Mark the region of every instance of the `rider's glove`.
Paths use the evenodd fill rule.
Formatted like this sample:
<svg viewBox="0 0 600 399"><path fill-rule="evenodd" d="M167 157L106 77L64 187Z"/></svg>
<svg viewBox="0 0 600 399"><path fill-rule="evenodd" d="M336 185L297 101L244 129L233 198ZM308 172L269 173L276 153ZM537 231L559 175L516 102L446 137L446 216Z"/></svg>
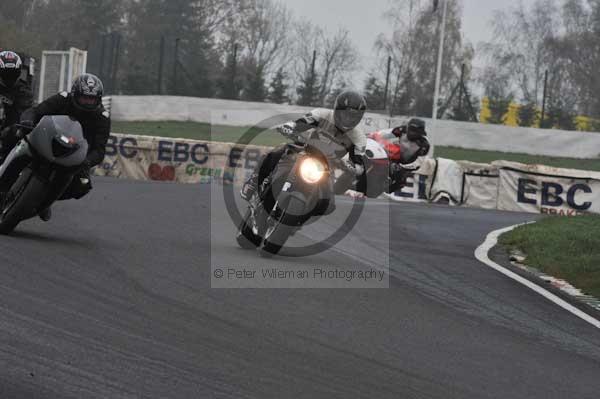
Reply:
<svg viewBox="0 0 600 399"><path fill-rule="evenodd" d="M19 140L23 138L30 132L34 129L35 125L33 121L25 120L21 121L15 135L18 140Z"/></svg>
<svg viewBox="0 0 600 399"><path fill-rule="evenodd" d="M418 142L420 148L418 152L418 155L421 156L426 156L429 152L431 147L429 141L425 138L421 138L423 139Z"/></svg>
<svg viewBox="0 0 600 399"><path fill-rule="evenodd" d="M396 173L400 172L403 170L402 166L397 163L394 162L390 164L390 172L392 175Z"/></svg>
<svg viewBox="0 0 600 399"><path fill-rule="evenodd" d="M364 167L361 165L353 162L349 160L348 160L343 164L345 164L345 168L350 172L356 176L361 176L365 171Z"/></svg>
<svg viewBox="0 0 600 399"><path fill-rule="evenodd" d="M89 172L90 168L91 170L91 165L90 161L86 159L81 165L80 170L83 172Z"/></svg>
<svg viewBox="0 0 600 399"><path fill-rule="evenodd" d="M28 132L24 129L22 128L18 128L16 131L15 136L17 140L21 140L22 139L26 136Z"/></svg>
<svg viewBox="0 0 600 399"><path fill-rule="evenodd" d="M365 173L365 169L363 165L358 164L354 164L354 172L356 176L360 176L364 174Z"/></svg>
<svg viewBox="0 0 600 399"><path fill-rule="evenodd" d="M32 121L28 120L24 120L19 123L21 126L32 130L35 126L35 123Z"/></svg>
<svg viewBox="0 0 600 399"><path fill-rule="evenodd" d="M292 122L289 122L277 127L277 131L281 134L287 137L289 137L294 136L296 128L296 123Z"/></svg>

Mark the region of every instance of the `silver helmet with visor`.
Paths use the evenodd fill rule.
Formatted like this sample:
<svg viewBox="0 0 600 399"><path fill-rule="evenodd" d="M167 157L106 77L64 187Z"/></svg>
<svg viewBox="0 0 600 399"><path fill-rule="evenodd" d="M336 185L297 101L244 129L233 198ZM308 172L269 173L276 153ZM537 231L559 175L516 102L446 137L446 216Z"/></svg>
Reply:
<svg viewBox="0 0 600 399"><path fill-rule="evenodd" d="M337 128L344 132L348 132L358 126L362 119L367 109L367 104L365 98L360 94L354 91L344 91L336 99L334 107L334 114L335 124Z"/></svg>

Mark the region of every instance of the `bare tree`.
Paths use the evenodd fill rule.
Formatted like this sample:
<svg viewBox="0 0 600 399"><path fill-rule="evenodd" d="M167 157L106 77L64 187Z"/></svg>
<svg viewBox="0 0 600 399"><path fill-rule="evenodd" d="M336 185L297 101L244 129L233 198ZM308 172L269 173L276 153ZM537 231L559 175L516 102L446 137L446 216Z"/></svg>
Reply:
<svg viewBox="0 0 600 399"><path fill-rule="evenodd" d="M541 102L544 73L548 66L548 48L547 43L556 37L560 25L558 8L555 0L536 0L532 7L528 9L521 2L517 7L506 10L495 11L492 22L494 29L494 37L492 41L483 45L482 50L487 56L490 65L508 72L512 78L510 83L516 88L524 102Z"/></svg>
<svg viewBox="0 0 600 399"><path fill-rule="evenodd" d="M319 55L315 53L320 47L322 38L324 34L323 30L306 19L302 19L294 23L293 50L293 56L290 60L291 64L288 68L291 69L292 85L297 88L300 102L304 105L314 105L311 103L316 103L316 95L318 84L318 73L316 63L313 71L313 57Z"/></svg>
<svg viewBox="0 0 600 399"><path fill-rule="evenodd" d="M389 36L381 34L375 44L380 58L379 69L372 72L372 75L384 79L388 56L392 58L391 104L390 111L396 114L411 114L430 117L433 106L433 98L441 22L441 11L432 12L432 5L430 1L409 0L394 0L391 8L386 14L386 18L393 28L393 33ZM471 64L474 52L471 45L463 42L461 30L461 4L459 0L448 0L448 11L441 88L442 99L448 96L460 77L461 64L466 64L467 80L471 72Z"/></svg>
<svg viewBox="0 0 600 399"><path fill-rule="evenodd" d="M349 37L349 31L345 29L340 29L334 36L325 36L323 40L323 54L320 65L321 76L320 83L320 88L318 96L319 103L324 104L328 95L332 92L335 81L343 85L347 82L346 76L355 71L358 65L358 53Z"/></svg>
<svg viewBox="0 0 600 399"><path fill-rule="evenodd" d="M238 5L239 3L243 3L243 1L231 0L195 0L192 2L194 11L194 17L193 19L201 30L206 34L212 36L217 35L227 20L233 16L239 10Z"/></svg>
<svg viewBox="0 0 600 399"><path fill-rule="evenodd" d="M306 20L302 20L296 23L295 30L293 69L297 85L300 91L308 84L314 85L314 89L310 90L312 101L305 101L314 105L324 105L334 89L334 85L342 86L349 81L348 76L358 68L359 60L358 53L350 38L348 29L341 29L332 34ZM313 72L313 58L316 54L316 60Z"/></svg>
<svg viewBox="0 0 600 399"><path fill-rule="evenodd" d="M244 16L243 26L241 26L243 34L242 41L247 51L246 57L255 61L256 65L264 70L270 72L269 68L278 66L273 64L286 48L289 28L291 24L291 14L289 10L283 3L270 0L250 0L249 8Z"/></svg>
<svg viewBox="0 0 600 399"><path fill-rule="evenodd" d="M566 74L564 83L570 83L577 94L577 108L581 113L598 118L600 117L600 78L598 74L600 67L600 25L600 2L590 0L586 1L580 0L566 0L563 9L563 28L565 33L559 38L550 43L550 49L554 58L562 63Z"/></svg>
<svg viewBox="0 0 600 399"><path fill-rule="evenodd" d="M272 0L241 0L232 5L236 11L228 15L219 33L220 38L219 45L227 64L234 63L237 70L240 88L245 99L256 101L263 101L266 95L265 79L277 70L288 48L287 43L288 31L291 24L291 13L283 2ZM236 77L228 76L223 78L231 80ZM235 60L232 60L232 52L235 52Z"/></svg>
<svg viewBox="0 0 600 399"><path fill-rule="evenodd" d="M600 68L600 3L596 0L538 0L529 8L525 8L522 4L515 8L497 12L494 18L495 36L493 41L485 45L483 49L488 56L487 69L494 69L497 74L510 77L507 83L527 107L540 107L542 101L544 72L549 71L547 94L548 119L544 121L544 126L571 129L575 127L573 119L577 113L600 118L600 78L597 72Z"/></svg>

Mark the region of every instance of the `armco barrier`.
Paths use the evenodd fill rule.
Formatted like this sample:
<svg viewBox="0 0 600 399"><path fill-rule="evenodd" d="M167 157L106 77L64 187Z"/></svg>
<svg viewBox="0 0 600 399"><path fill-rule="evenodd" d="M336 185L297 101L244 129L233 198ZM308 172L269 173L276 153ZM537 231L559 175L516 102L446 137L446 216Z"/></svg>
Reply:
<svg viewBox="0 0 600 399"><path fill-rule="evenodd" d="M291 114L301 115L312 109L308 107L214 99L168 96L111 96L111 113L114 121L156 121L167 120L211 123L217 125L271 127L275 123L285 122ZM426 119L430 136L436 145L453 146L471 149L523 153L527 154L579 158L596 158L600 156L600 133L577 132L513 127L442 120L434 121ZM367 113L364 119L362 127L366 132L398 125L405 119L401 117L390 119L381 114Z"/></svg>
<svg viewBox="0 0 600 399"><path fill-rule="evenodd" d="M490 164L482 164L438 158L424 160L417 174L409 179L407 186L393 196L394 200L423 201L436 201L443 197L447 198L452 205L558 215L575 215L583 213L600 213L600 173L547 167L539 165L530 165L501 161ZM258 146L240 146L236 144L119 134L112 134L107 145L105 161L95 169L95 175L144 180L170 181L184 183L210 183L214 181L225 184L242 184L254 169L261 158L271 148Z"/></svg>

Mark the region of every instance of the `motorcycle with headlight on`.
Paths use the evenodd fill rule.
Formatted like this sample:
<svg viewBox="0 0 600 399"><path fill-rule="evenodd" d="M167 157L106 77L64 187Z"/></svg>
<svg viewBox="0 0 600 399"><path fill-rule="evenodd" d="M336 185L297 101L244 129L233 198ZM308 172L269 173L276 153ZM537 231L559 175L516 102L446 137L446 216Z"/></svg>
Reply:
<svg viewBox="0 0 600 399"><path fill-rule="evenodd" d="M285 152L275 169L259 186L258 194L250 202L246 213L238 229L237 242L242 248L249 249L258 248L261 255L268 257L279 253L288 239L298 231L312 217L331 214L334 207L334 194L332 172L336 168L345 166L339 160L346 150L335 142L321 140L316 130L293 137L294 143L286 144Z"/></svg>
<svg viewBox="0 0 600 399"><path fill-rule="evenodd" d="M67 116L44 116L35 128L22 138L0 167L0 234L10 234L20 222L35 217L62 197L86 159L89 145L84 137L80 123Z"/></svg>

